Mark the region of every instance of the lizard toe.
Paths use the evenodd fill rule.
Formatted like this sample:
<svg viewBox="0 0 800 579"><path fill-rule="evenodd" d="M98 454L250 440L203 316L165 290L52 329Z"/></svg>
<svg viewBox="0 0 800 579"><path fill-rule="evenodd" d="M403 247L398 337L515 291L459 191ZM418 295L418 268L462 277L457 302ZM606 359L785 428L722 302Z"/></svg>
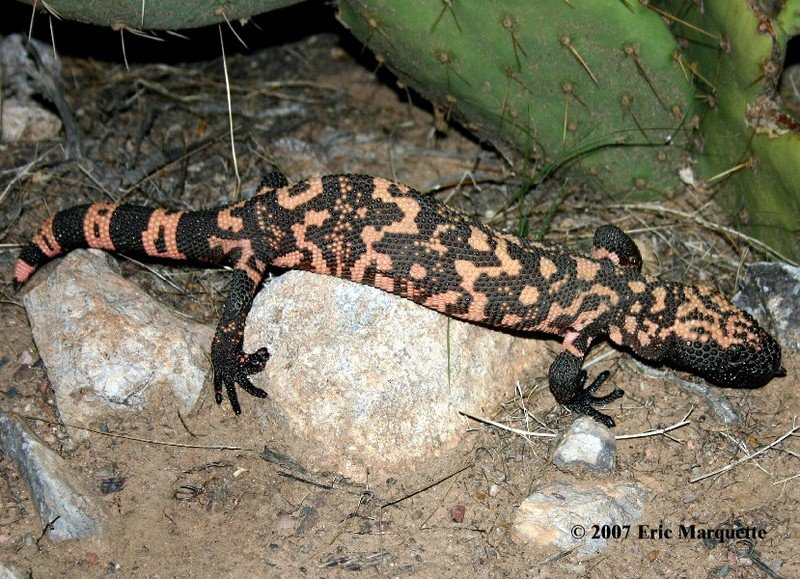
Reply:
<svg viewBox="0 0 800 579"><path fill-rule="evenodd" d="M268 350L264 347L263 347L253 353L249 354L245 354L245 361L243 365L245 371L248 375L261 372L265 368L266 364L270 357Z"/></svg>

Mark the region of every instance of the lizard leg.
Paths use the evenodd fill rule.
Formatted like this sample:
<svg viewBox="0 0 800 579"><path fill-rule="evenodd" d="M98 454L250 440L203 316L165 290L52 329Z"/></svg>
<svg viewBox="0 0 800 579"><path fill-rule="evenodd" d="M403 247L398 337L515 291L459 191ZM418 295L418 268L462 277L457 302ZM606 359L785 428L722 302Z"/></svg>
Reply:
<svg viewBox="0 0 800 579"><path fill-rule="evenodd" d="M287 177L282 173L278 171L274 171L266 174L262 179L258 187L258 191L267 190L272 190L288 186L289 184Z"/></svg>
<svg viewBox="0 0 800 579"><path fill-rule="evenodd" d="M551 392L557 401L574 412L586 415L604 424L610 428L615 426L615 421L609 416L598 411L594 406L605 404L617 399L624 395L624 391L615 388L610 394L603 396L594 396L609 376L609 371L601 372L588 387L584 388L588 373L581 369L585 352L588 348L589 339L574 339L569 334L565 341L565 348L556 358L549 370L549 384ZM576 343L581 343L584 347L579 349Z"/></svg>
<svg viewBox="0 0 800 579"><path fill-rule="evenodd" d="M633 240L618 227L611 225L603 225L596 230L594 234L592 256L596 259L610 259L615 265L633 268L638 271L641 271L642 265L642 259L640 251Z"/></svg>
<svg viewBox="0 0 800 579"><path fill-rule="evenodd" d="M236 384L254 397L267 398L267 392L254 386L248 376L263 370L269 357L268 349L262 348L253 353L244 353L243 348L243 337L246 318L251 306L257 284L246 271L237 269L234 272L229 296L223 308L223 312L212 343L211 356L214 375L215 402L219 405L222 401L222 392L224 388L235 414L241 414L236 388Z"/></svg>

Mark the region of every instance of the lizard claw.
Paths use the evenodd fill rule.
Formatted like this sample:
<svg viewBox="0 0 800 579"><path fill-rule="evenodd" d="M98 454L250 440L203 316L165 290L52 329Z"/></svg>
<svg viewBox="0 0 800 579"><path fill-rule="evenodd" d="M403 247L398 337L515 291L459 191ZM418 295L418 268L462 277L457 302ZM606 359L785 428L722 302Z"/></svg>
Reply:
<svg viewBox="0 0 800 579"><path fill-rule="evenodd" d="M624 395L624 391L620 389L616 388L609 394L604 396L593 396L609 376L611 372L605 371L601 372L595 379L590 386L584 389L583 387L587 378L587 373L582 370L578 376L578 385L580 389L575 397L565 406L574 412L586 415L610 428L615 427L615 421L609 416L596 410L593 406L606 404L620 398Z"/></svg>

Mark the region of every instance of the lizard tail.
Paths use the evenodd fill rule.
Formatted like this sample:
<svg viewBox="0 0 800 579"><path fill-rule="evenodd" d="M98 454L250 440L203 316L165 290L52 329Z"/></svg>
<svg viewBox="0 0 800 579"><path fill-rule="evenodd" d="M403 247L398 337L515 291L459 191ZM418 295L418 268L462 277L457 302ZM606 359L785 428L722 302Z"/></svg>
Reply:
<svg viewBox="0 0 800 579"><path fill-rule="evenodd" d="M178 246L178 223L184 212L139 206L110 203L94 203L70 208L60 212L42 224L30 242L23 247L15 267L13 285L18 288L27 281L36 270L51 259L77 248L94 248L136 255L182 260L189 258Z"/></svg>

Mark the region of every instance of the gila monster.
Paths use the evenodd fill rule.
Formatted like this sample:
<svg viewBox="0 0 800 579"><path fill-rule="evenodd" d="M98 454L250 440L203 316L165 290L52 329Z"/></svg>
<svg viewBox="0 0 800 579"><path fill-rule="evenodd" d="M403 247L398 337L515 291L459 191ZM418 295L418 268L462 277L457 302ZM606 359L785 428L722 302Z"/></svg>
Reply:
<svg viewBox="0 0 800 579"><path fill-rule="evenodd" d="M241 414L236 385L258 398L268 396L247 377L264 369L269 354L265 347L251 354L243 351L243 330L252 299L268 267L304 269L380 288L452 317L489 326L524 332L542 332L563 337L563 348L549 368L549 387L558 403L613 427L614 420L594 408L623 396L619 388L604 396L594 396L610 373L604 370L587 388L582 363L591 343L602 335L644 359L692 372L719 386L753 388L766 384L772 377L784 375L779 344L752 318L711 287L680 284L641 274L642 259L636 244L616 226L606 225L596 231L590 256L557 245L530 241L495 230L400 183L364 175L331 175L290 184L281 173L270 173L253 198L218 208L188 212L112 203L95 203L68 208L42 224L32 241L23 247L13 277L18 288L45 262L76 247L88 247L160 258L228 265L233 268L232 286L212 343L215 399L219 405L225 391L235 414Z"/></svg>

